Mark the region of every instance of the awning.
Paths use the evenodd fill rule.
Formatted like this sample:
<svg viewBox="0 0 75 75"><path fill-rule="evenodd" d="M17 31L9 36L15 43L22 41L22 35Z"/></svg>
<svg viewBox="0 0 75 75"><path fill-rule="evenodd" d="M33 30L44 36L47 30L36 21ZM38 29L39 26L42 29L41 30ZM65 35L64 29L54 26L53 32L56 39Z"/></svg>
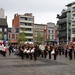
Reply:
<svg viewBox="0 0 75 75"><path fill-rule="evenodd" d="M13 39L15 40L10 40L10 43L17 43L17 40Z"/></svg>
<svg viewBox="0 0 75 75"><path fill-rule="evenodd" d="M0 40L0 44L3 44L5 42L2 40Z"/></svg>

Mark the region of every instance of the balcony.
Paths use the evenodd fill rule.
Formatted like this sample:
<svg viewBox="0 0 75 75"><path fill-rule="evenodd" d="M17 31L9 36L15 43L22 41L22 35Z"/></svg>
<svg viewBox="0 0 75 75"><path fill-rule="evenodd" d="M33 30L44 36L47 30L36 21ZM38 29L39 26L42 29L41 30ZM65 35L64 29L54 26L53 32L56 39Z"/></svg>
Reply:
<svg viewBox="0 0 75 75"><path fill-rule="evenodd" d="M61 34L58 34L58 37L66 37L68 35L65 33Z"/></svg>
<svg viewBox="0 0 75 75"><path fill-rule="evenodd" d="M59 28L56 30L61 31L66 31L68 29L66 28L65 28L61 27L63 28Z"/></svg>
<svg viewBox="0 0 75 75"><path fill-rule="evenodd" d="M26 36L26 38L31 39L33 39L33 36Z"/></svg>
<svg viewBox="0 0 75 75"><path fill-rule="evenodd" d="M25 20L20 20L20 22L27 23L33 23L33 21Z"/></svg>
<svg viewBox="0 0 75 75"><path fill-rule="evenodd" d="M25 28L33 28L33 26L32 26L20 25L20 27Z"/></svg>
<svg viewBox="0 0 75 75"><path fill-rule="evenodd" d="M33 33L33 31L24 31L25 34L26 33ZM20 33L23 32L21 29L20 32Z"/></svg>
<svg viewBox="0 0 75 75"><path fill-rule="evenodd" d="M67 18L63 18L65 19L59 19L57 22L58 25L61 24L67 23Z"/></svg>
<svg viewBox="0 0 75 75"><path fill-rule="evenodd" d="M61 37L67 37L67 33L62 33L64 34L59 34L56 36ZM71 33L68 33L68 37L72 36L71 35Z"/></svg>

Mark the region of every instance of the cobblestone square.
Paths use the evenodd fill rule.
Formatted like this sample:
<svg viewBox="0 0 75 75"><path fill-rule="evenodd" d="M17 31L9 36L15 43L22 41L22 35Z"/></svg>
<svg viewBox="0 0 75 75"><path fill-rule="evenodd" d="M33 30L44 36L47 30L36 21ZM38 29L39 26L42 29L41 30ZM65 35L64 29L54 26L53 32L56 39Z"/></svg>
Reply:
<svg viewBox="0 0 75 75"><path fill-rule="evenodd" d="M24 60L20 59L22 58L16 55L12 54L9 56L7 52L7 54L6 57L5 57L0 54L0 75L75 75L75 60L73 59L74 60L69 60L67 57L66 59L64 55L60 56L58 54L57 59L58 60L53 60L53 56L51 60L47 58L38 57L36 61L28 59L25 58Z"/></svg>

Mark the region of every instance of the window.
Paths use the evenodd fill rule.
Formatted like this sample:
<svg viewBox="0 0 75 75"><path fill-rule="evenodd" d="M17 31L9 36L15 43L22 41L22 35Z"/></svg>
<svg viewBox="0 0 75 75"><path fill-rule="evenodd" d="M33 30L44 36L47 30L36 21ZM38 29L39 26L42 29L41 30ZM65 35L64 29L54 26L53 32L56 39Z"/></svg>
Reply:
<svg viewBox="0 0 75 75"><path fill-rule="evenodd" d="M26 28L25 31L32 31L32 29L30 28Z"/></svg>
<svg viewBox="0 0 75 75"><path fill-rule="evenodd" d="M7 28L4 28L4 32L7 32Z"/></svg>
<svg viewBox="0 0 75 75"><path fill-rule="evenodd" d="M29 36L33 36L33 34L27 33L24 35Z"/></svg>
<svg viewBox="0 0 75 75"><path fill-rule="evenodd" d="M52 39L54 39L54 36L52 34Z"/></svg>
<svg viewBox="0 0 75 75"><path fill-rule="evenodd" d="M28 39L28 41L31 41L31 39Z"/></svg>
<svg viewBox="0 0 75 75"><path fill-rule="evenodd" d="M72 28L72 33L75 34L75 28Z"/></svg>
<svg viewBox="0 0 75 75"><path fill-rule="evenodd" d="M25 20L25 18L24 17L20 17L20 20Z"/></svg>
<svg viewBox="0 0 75 75"><path fill-rule="evenodd" d="M27 20L27 18L24 19Z"/></svg>
<svg viewBox="0 0 75 75"><path fill-rule="evenodd" d="M73 12L75 12L75 7L73 7Z"/></svg>
<svg viewBox="0 0 75 75"><path fill-rule="evenodd" d="M24 24L27 25L27 23Z"/></svg>
<svg viewBox="0 0 75 75"><path fill-rule="evenodd" d="M27 23L27 26L32 26L32 24L31 23Z"/></svg>
<svg viewBox="0 0 75 75"><path fill-rule="evenodd" d="M15 39L15 34L12 34L12 39Z"/></svg>
<svg viewBox="0 0 75 75"><path fill-rule="evenodd" d="M54 33L53 29L52 32L53 33Z"/></svg>
<svg viewBox="0 0 75 75"><path fill-rule="evenodd" d="M9 38L10 40L11 36L9 33Z"/></svg>
<svg viewBox="0 0 75 75"><path fill-rule="evenodd" d="M1 33L2 32L2 28L0 28Z"/></svg>
<svg viewBox="0 0 75 75"><path fill-rule="evenodd" d="M33 18L28 18L29 21L33 21Z"/></svg>
<svg viewBox="0 0 75 75"><path fill-rule="evenodd" d="M74 13L72 19L75 19L75 15Z"/></svg>
<svg viewBox="0 0 75 75"><path fill-rule="evenodd" d="M24 23L22 22L20 22L20 25L24 25Z"/></svg>
<svg viewBox="0 0 75 75"><path fill-rule="evenodd" d="M50 33L50 29L48 32Z"/></svg>

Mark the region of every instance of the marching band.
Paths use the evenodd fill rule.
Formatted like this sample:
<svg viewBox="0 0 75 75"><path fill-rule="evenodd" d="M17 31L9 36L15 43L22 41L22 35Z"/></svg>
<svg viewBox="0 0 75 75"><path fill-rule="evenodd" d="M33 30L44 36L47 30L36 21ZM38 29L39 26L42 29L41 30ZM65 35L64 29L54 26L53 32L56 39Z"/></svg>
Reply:
<svg viewBox="0 0 75 75"><path fill-rule="evenodd" d="M26 43L28 44L24 44L22 43L16 47L16 49L17 47L19 51L19 55L23 58L21 59L27 58L31 59L32 61L32 59L37 60L38 55L43 57L46 58L48 57L50 60L52 56L54 56L54 60L56 60L58 55L61 56L59 55L63 55L67 58L68 56L71 61L73 58L73 56L75 60L75 45L74 44L64 45L58 45L54 44L53 46L49 44L47 45L42 44L44 45L37 45L36 43L32 44ZM10 51L9 49L9 53L10 55ZM11 45L10 44L10 46L11 46ZM9 48L10 48L10 47L9 46ZM14 47L13 46L13 48L14 48Z"/></svg>

